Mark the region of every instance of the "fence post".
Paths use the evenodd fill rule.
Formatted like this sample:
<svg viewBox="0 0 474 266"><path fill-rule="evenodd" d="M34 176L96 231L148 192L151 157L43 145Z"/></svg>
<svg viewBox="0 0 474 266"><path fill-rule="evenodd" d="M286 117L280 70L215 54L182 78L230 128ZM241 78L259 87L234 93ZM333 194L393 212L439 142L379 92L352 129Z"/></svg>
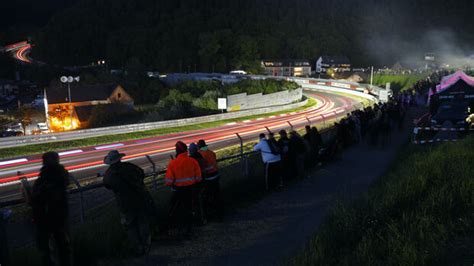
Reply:
<svg viewBox="0 0 474 266"><path fill-rule="evenodd" d="M149 155L146 155L147 160L152 164L152 178L153 190L155 191L157 190L157 186L156 177L157 177L156 164L154 163Z"/></svg>
<svg viewBox="0 0 474 266"><path fill-rule="evenodd" d="M310 125L313 123L311 121L307 116L305 117L309 124Z"/></svg>
<svg viewBox="0 0 474 266"><path fill-rule="evenodd" d="M83 188L80 184L79 182L74 176L70 175L70 177L73 181L78 189L79 189L80 197L80 217L81 223L84 223L85 219L85 214L83 198Z"/></svg>
<svg viewBox="0 0 474 266"><path fill-rule="evenodd" d="M266 126L265 127L265 128L268 132L270 135L272 133L270 129Z"/></svg>
<svg viewBox="0 0 474 266"><path fill-rule="evenodd" d="M294 127L293 126L290 121L287 121L287 123L291 126L289 127L293 130Z"/></svg>
<svg viewBox="0 0 474 266"><path fill-rule="evenodd" d="M415 144L417 144L417 136L419 132L419 128L415 126L414 130L413 131L413 141L411 141Z"/></svg>
<svg viewBox="0 0 474 266"><path fill-rule="evenodd" d="M243 140L239 133L235 133L235 135L239 138L240 144L240 154L242 160L243 150Z"/></svg>

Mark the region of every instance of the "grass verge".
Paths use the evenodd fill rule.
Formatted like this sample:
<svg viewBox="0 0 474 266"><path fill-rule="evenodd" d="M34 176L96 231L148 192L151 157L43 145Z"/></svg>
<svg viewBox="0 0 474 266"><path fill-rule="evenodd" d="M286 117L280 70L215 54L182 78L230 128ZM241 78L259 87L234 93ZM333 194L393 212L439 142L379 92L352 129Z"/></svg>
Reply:
<svg viewBox="0 0 474 266"><path fill-rule="evenodd" d="M396 92L402 92L412 88L415 83L420 80L425 78L429 75L427 74L422 74L402 75L378 74L374 75L374 84L381 86L382 85L386 85L386 83L390 82L391 84L391 89Z"/></svg>
<svg viewBox="0 0 474 266"><path fill-rule="evenodd" d="M306 249L291 262L297 265L467 265L474 263L474 163L474 152L474 136L462 142L446 144L434 147L409 146L399 156L387 173L376 182L363 197L352 204L339 203L335 205Z"/></svg>
<svg viewBox="0 0 474 266"><path fill-rule="evenodd" d="M0 159L10 158L20 156L42 153L52 150L63 150L73 148L77 148L123 141L138 139L186 131L211 128L220 126L229 123L253 119L261 117L301 111L317 105L317 101L309 97L307 104L301 107L293 109L271 113L244 117L219 121L198 124L186 126L166 128L115 135L111 135L67 141L56 142L23 146L19 147L6 148L0 149Z"/></svg>

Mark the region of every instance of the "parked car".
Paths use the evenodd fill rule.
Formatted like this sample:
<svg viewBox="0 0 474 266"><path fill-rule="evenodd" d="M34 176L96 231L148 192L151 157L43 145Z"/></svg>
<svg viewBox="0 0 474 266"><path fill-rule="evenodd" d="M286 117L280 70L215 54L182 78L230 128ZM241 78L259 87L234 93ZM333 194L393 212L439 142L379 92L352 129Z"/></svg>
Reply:
<svg viewBox="0 0 474 266"><path fill-rule="evenodd" d="M435 115L432 116L431 121L431 127L442 127L446 122L450 122L453 127L458 128L467 127L466 119L469 115L467 106L462 104L447 103L439 106L439 107Z"/></svg>
<svg viewBox="0 0 474 266"><path fill-rule="evenodd" d="M50 130L49 129L46 123L37 123L37 127L39 131L43 134L45 133L49 133Z"/></svg>

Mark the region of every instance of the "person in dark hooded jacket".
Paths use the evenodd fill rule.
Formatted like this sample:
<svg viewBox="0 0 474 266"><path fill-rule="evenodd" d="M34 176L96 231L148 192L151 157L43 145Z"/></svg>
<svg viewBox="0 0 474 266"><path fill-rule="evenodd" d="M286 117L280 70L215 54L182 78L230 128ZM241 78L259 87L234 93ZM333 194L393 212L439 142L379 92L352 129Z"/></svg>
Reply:
<svg viewBox="0 0 474 266"><path fill-rule="evenodd" d="M68 211L68 204L67 189L69 182L69 174L65 168L59 163L59 154L55 152L48 152L43 155L43 166L40 171L39 177L35 182L31 191L29 202L33 210L33 217L37 230L37 239L38 247L43 256L43 261L44 265L53 265L49 243L52 236L56 242L58 253L58 260L60 265L71 265L71 256L70 243L67 223Z"/></svg>
<svg viewBox="0 0 474 266"><path fill-rule="evenodd" d="M136 255L141 256L147 253L151 246L151 222L156 212L156 208L153 199L144 183L144 171L136 165L128 162L122 162L121 159L126 155L115 150L111 150L104 159L104 163L110 166L104 175L103 182L105 187L113 191L121 216L121 224L125 227L130 242Z"/></svg>

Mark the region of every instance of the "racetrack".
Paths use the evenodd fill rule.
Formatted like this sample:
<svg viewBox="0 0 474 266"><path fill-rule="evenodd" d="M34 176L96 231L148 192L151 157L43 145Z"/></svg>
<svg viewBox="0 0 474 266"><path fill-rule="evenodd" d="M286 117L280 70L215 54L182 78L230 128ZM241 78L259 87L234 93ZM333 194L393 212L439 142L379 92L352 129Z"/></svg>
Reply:
<svg viewBox="0 0 474 266"><path fill-rule="evenodd" d="M72 174L79 180L89 179L103 173L107 167L101 162L110 149L116 149L126 154L125 160L138 164L147 171L151 171L151 165L145 156L149 155L159 168L164 168L169 160L170 155L174 154L174 144L179 140L189 143L201 139L205 139L213 150L240 143L235 133L239 133L244 141L255 140L259 133L265 133L267 127L274 132L290 128L288 121L296 128L301 128L308 124L308 119L314 124L329 119L345 115L347 111L360 102L355 99L337 94L318 92L307 92L309 97L315 98L318 102L317 106L300 112L268 117L263 117L258 119L229 124L215 128L183 132L142 139L65 151L61 152L61 161ZM19 177L35 178L41 166L41 155L28 156L28 161L20 161L9 164L0 165L0 184L2 191L0 198L6 196L9 187L18 183Z"/></svg>

